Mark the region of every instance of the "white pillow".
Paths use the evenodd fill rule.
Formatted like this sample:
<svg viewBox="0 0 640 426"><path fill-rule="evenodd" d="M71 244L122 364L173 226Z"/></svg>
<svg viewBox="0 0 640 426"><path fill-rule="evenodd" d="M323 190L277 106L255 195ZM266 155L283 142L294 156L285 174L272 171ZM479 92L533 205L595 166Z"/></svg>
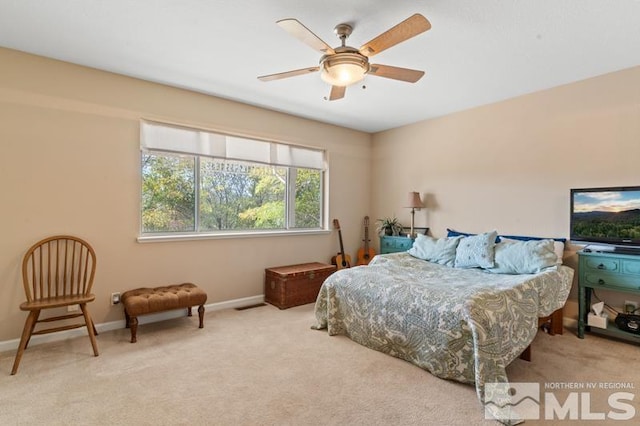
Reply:
<svg viewBox="0 0 640 426"><path fill-rule="evenodd" d="M565 246L564 242L560 241L555 241L554 239L554 252L556 255L557 259L556 264L558 265L562 265L563 263L563 258L564 254Z"/></svg>
<svg viewBox="0 0 640 426"><path fill-rule="evenodd" d="M502 239L500 243L496 244L495 251L495 267L486 270L493 273L514 274L532 274L540 272L547 268L557 266L557 256L554 250L554 241L549 239L545 240L533 240L523 241Z"/></svg>
<svg viewBox="0 0 640 426"><path fill-rule="evenodd" d="M456 256L456 248L462 237L451 237L436 239L426 235L418 234L413 244L412 248L408 250L408 254L420 259L448 266L453 266Z"/></svg>
<svg viewBox="0 0 640 426"><path fill-rule="evenodd" d="M564 254L565 246L564 242L560 241L552 240L553 242L554 247L554 251L557 257L556 264L558 265L562 265L563 263L563 258ZM524 240L511 239L504 237L500 237L500 240L502 241L515 242L522 241ZM525 240L528 241L532 241L530 240Z"/></svg>
<svg viewBox="0 0 640 426"><path fill-rule="evenodd" d="M455 267L460 268L492 268L494 265L494 252L495 242L497 235L497 231L490 232L477 235L463 237L457 247L455 261Z"/></svg>

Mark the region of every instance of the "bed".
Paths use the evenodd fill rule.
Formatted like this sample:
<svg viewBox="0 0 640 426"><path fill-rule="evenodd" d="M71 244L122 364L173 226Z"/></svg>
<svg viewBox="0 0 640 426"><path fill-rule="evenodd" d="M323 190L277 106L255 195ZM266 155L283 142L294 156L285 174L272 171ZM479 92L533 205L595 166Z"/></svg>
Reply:
<svg viewBox="0 0 640 426"><path fill-rule="evenodd" d="M459 268L423 260L403 252L376 256L369 265L337 271L323 283L315 305L316 329L327 329L329 335L345 335L362 345L408 361L442 378L475 385L479 401L485 401L485 385L496 383L509 384L505 368L531 344L538 329L538 318L547 317L564 306L571 287L573 272L571 268L559 265L534 274L494 274L478 268ZM492 395L491 401L500 403L484 405L502 423L512 424L519 423L511 412L505 414L500 410L508 395Z"/></svg>

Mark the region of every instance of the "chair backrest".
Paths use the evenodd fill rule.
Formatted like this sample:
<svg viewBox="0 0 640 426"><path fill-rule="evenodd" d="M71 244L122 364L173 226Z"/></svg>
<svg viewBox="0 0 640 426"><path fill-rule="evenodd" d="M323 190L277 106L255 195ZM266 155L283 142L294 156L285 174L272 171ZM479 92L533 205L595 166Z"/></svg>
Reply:
<svg viewBox="0 0 640 426"><path fill-rule="evenodd" d="M60 235L44 239L33 245L24 256L22 267L23 281L26 297L29 302L50 298L66 296L83 295L89 294L92 288L96 264L96 256L94 250L86 241L72 236Z"/></svg>

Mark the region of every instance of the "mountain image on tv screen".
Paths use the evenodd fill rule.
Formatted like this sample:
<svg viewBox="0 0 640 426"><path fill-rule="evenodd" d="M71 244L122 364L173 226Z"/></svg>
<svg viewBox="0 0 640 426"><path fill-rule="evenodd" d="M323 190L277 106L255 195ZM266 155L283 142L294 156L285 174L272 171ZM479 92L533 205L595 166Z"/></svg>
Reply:
<svg viewBox="0 0 640 426"><path fill-rule="evenodd" d="M609 191L593 192L589 191L581 192L574 192L573 197L572 226L572 234L574 238L620 241L635 240L640 241L640 189L631 191Z"/></svg>

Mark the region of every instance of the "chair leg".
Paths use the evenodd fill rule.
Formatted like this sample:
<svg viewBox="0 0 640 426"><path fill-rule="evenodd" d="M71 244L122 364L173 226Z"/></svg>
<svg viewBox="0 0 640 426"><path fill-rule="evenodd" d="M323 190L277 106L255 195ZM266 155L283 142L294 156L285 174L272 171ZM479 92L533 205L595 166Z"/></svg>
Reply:
<svg viewBox="0 0 640 426"><path fill-rule="evenodd" d="M37 311L33 311L36 312L36 313L34 321L32 323L30 330L29 335L25 344L25 350L27 348L34 330L38 322L38 319L41 311L39 310Z"/></svg>
<svg viewBox="0 0 640 426"><path fill-rule="evenodd" d="M11 373L11 375L16 375L23 354L31 335L34 325L37 320L40 311L30 311L25 323L22 334L20 343L16 355Z"/></svg>
<svg viewBox="0 0 640 426"><path fill-rule="evenodd" d="M204 305L200 305L198 308L199 320L199 328L203 328L204 314L205 310Z"/></svg>
<svg viewBox="0 0 640 426"><path fill-rule="evenodd" d="M98 356L99 353L95 336L94 331L95 328L93 322L86 306L86 304L80 304L80 307L83 313L85 319L85 323L89 336L93 350L94 356Z"/></svg>

